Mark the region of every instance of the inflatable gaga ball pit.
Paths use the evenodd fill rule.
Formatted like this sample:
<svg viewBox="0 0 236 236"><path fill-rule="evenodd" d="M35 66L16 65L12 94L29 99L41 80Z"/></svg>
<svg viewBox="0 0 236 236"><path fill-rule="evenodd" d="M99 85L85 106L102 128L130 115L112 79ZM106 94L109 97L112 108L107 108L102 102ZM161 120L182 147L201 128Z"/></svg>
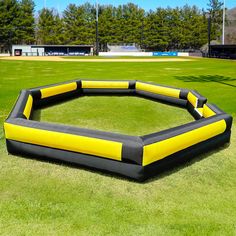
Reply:
<svg viewBox="0 0 236 236"><path fill-rule="evenodd" d="M8 152L12 154L49 159L54 159L86 166L86 167L114 173L141 181L146 179L159 173L163 170L220 146L230 141L232 117L224 112L216 106L207 103L207 99L195 91L170 87L138 81L98 81L76 80L68 82L30 89L26 90L22 90L12 111L4 124L5 135ZM86 129L63 125L36 121L30 119L34 110L71 98L86 95L121 95L138 96L181 107L186 109L196 120L190 123L166 130L142 136L132 136L94 130Z"/></svg>

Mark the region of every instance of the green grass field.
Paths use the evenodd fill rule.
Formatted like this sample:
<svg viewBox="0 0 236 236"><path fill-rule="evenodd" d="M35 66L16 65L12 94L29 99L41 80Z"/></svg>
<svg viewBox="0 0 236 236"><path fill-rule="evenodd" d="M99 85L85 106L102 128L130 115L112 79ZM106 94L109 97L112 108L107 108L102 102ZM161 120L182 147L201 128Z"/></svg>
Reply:
<svg viewBox="0 0 236 236"><path fill-rule="evenodd" d="M91 171L81 168L73 168L69 166L21 158L7 154L3 130L0 131L0 235L133 235L236 235L236 130L234 121L232 132L231 145L220 148L213 152L203 155L189 163L164 173L145 183L141 184L111 175ZM0 120L1 126L11 109L21 89L79 78L96 79L134 79L154 82L166 85L195 89L208 98L209 102L217 105L236 119L236 61L199 59L188 62L137 63L63 62L0 61ZM138 98L114 97L85 97L39 111L35 115L35 119L44 121L61 123L131 134L143 134L185 123L192 120L191 116L183 110Z"/></svg>
<svg viewBox="0 0 236 236"><path fill-rule="evenodd" d="M116 97L103 96L99 97L84 97L55 106L35 112L35 119L50 122L64 123L85 128L89 128L128 134L131 135L143 135L159 131L179 125L181 125L194 120L190 114L185 109L169 106L142 98L134 97ZM61 111L65 111L69 115L65 116L61 116Z"/></svg>

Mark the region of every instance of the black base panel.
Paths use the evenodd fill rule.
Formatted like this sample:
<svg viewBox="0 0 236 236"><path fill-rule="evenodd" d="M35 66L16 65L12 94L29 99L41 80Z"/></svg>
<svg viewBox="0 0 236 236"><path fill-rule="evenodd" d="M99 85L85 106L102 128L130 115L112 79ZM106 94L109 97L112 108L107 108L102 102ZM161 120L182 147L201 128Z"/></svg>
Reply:
<svg viewBox="0 0 236 236"><path fill-rule="evenodd" d="M58 104L63 103L70 100L80 97L80 96L83 95L76 90L74 91L61 94L46 98L37 100L34 100L34 109L38 109L43 108L50 107L50 106Z"/></svg>
<svg viewBox="0 0 236 236"><path fill-rule="evenodd" d="M74 164L85 166L92 169L96 169L107 172L114 173L134 179L138 180L142 178L142 166L136 164L126 163L105 158L73 152L62 150L45 147L20 142L11 140L6 140L7 145L7 149L9 153L18 155L27 156L33 158L39 158L46 161L55 160L59 160L64 162L68 162Z"/></svg>
<svg viewBox="0 0 236 236"><path fill-rule="evenodd" d="M187 107L188 112L190 113L195 120L198 120L202 118L202 117L194 108L191 103L188 102Z"/></svg>
<svg viewBox="0 0 236 236"><path fill-rule="evenodd" d="M178 166L189 161L193 160L193 158L205 153L206 154L209 152L214 150L219 151L218 148L223 145L230 142L230 139L231 131L226 131L226 132L215 137L195 145L176 153L169 156L168 157L151 164L144 167L143 180L145 180L158 174L162 173L167 170L173 169L173 168Z"/></svg>
<svg viewBox="0 0 236 236"><path fill-rule="evenodd" d="M184 108L187 106L187 101L182 99L179 99L162 95L152 93L144 91L141 91L137 90L136 93L137 96L146 98L154 101L158 101L162 103L170 105L179 107Z"/></svg>
<svg viewBox="0 0 236 236"><path fill-rule="evenodd" d="M133 179L134 179L140 182L144 181L149 178L161 173L166 170L170 169L178 165L190 160L194 157L199 155L203 153L206 153L230 141L230 133L232 132L228 131L224 133L208 140L195 145L191 147L181 151L161 160L151 164L144 167L140 165L116 161L114 160L102 158L94 156L77 153L45 147L29 144L11 140L7 140L7 148L9 153L18 155L27 156L34 158L39 158L46 161L54 160L58 160L64 162L81 165L87 167L91 169L95 169L106 172L113 173Z"/></svg>

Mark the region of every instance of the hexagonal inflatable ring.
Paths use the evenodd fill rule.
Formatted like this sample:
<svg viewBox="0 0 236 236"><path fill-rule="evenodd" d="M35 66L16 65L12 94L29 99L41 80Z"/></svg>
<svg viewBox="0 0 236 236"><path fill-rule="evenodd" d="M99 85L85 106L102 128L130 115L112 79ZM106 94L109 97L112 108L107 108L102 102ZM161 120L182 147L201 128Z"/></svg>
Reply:
<svg viewBox="0 0 236 236"><path fill-rule="evenodd" d="M25 90L22 90L12 111L4 124L5 135L8 152L12 154L58 160L71 163L79 164L84 166L102 171L111 172L141 181L155 175L165 169L192 158L197 155L218 147L218 146L230 141L232 117L221 110L217 106L207 103L207 99L195 91L170 87L139 81L102 81L76 80L73 81ZM60 102L66 99L83 96L84 95L132 95L141 97L186 108L195 119L193 122L163 131L141 136L132 136L100 131L80 128L69 126L35 121L30 119L34 109Z"/></svg>

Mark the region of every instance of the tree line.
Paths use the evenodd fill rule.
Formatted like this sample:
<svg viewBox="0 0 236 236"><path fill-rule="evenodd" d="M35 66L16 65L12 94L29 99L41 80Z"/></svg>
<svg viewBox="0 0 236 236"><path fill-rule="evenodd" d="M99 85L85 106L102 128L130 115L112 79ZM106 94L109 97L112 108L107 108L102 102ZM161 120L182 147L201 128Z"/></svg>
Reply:
<svg viewBox="0 0 236 236"><path fill-rule="evenodd" d="M222 12L222 3L217 0L209 0L208 7L206 10L193 6L186 5L182 7L170 8L171 7L163 8L158 7L154 10L147 11L132 3L117 6L109 5L99 5L99 44L100 50L105 50L107 43L137 43L142 49L151 50L159 50L163 51L177 49L198 49L203 45L207 43L207 16L206 12L210 13L212 21L211 39L220 39L221 34ZM69 4L63 12L59 12L54 9L44 8L35 14L35 4L33 0L4 0L0 2L0 47L10 50L12 44L45 44L49 45L58 44L89 44L94 45L96 40L95 33L96 10L94 5L87 3L81 5Z"/></svg>

